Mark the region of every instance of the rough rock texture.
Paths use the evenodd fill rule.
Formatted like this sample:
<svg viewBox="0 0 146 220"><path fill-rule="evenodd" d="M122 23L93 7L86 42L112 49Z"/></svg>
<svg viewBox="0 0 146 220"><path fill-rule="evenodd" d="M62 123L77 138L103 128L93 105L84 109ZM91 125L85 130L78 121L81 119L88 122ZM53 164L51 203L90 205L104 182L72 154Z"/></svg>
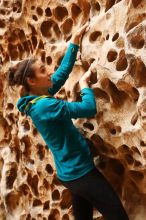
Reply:
<svg viewBox="0 0 146 220"><path fill-rule="evenodd" d="M95 163L109 180L119 195L129 215L131 220L144 220L146 215L146 100L146 17L146 0L140 0L59 0L22 0L16 0L12 1L0 0L0 7L0 121L0 220L73 220L69 191L57 181L52 155L29 118L27 118L17 110L16 103L19 97L19 90L13 90L8 88L5 75L7 68L18 61L34 55L41 57L42 61L54 66L54 71L58 67L65 52L72 34L86 21L90 19L90 29L83 37L74 68L68 80L56 96L71 101L80 101L80 90L78 81L93 62L92 69L91 86L94 90L97 103L98 112L95 118L74 120L75 124L85 136L88 142L95 159ZM100 214L95 210L93 219L101 219Z"/></svg>

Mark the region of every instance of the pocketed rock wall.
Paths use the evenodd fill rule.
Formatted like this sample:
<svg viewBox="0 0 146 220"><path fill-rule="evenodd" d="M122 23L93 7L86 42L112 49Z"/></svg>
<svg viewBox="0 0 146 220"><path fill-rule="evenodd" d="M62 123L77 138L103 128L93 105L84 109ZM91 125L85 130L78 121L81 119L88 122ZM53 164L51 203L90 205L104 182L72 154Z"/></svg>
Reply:
<svg viewBox="0 0 146 220"><path fill-rule="evenodd" d="M12 1L0 0L0 7L0 220L73 220L72 210L69 192L61 184L57 179L53 159L51 153L29 118L21 114L16 107L16 103L19 98L19 87L16 91L8 88L6 81L6 72L9 66L34 55L40 57L42 61L49 65L53 65L55 71L58 67L67 48L71 37L85 21L90 20L89 30L84 34L73 70L65 84L55 96L70 101L81 101L80 90L78 82L80 78L90 66L92 73L90 86L94 89L98 112L94 118L89 118L73 120L75 124L84 135L94 156L95 164L108 179L119 195L129 215L131 220L144 220L146 215L146 108L146 43L146 0L140 0L59 0L34 0ZM102 219L101 214L94 210L94 219Z"/></svg>

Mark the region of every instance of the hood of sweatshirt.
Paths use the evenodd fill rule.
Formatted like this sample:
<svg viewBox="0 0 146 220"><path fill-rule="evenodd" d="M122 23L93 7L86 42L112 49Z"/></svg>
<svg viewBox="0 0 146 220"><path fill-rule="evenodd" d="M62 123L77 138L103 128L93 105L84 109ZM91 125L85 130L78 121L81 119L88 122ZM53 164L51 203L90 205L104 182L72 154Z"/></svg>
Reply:
<svg viewBox="0 0 146 220"><path fill-rule="evenodd" d="M18 107L19 111L24 113L25 108L28 103L35 98L39 96L33 95L27 95L22 97L18 100L17 105L17 109ZM29 107L26 112L26 114L27 114Z"/></svg>

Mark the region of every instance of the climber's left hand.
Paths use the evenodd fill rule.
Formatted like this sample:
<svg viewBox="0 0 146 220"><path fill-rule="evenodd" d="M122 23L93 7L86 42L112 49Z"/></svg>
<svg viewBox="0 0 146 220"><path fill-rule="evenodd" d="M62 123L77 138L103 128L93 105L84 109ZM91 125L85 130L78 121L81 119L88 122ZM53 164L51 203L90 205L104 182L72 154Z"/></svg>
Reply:
<svg viewBox="0 0 146 220"><path fill-rule="evenodd" d="M80 41L83 34L89 25L89 21L87 21L82 27L78 29L76 33L74 33L71 39L71 42L78 45L80 44Z"/></svg>

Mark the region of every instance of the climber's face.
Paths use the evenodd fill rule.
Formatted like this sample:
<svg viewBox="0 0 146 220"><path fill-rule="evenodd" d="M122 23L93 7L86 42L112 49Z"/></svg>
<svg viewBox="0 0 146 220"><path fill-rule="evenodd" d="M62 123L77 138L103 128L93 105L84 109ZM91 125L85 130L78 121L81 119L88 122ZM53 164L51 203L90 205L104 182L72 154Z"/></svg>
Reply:
<svg viewBox="0 0 146 220"><path fill-rule="evenodd" d="M53 74L53 68L50 66L45 65L42 61L38 60L36 60L36 62L32 64L32 67L34 71L35 75L35 77L31 78L28 79L28 82L32 91L36 90L35 91L35 93L38 89L38 92L42 91L43 95L44 93L45 95L48 90L48 88L52 87L53 83L52 85L51 75Z"/></svg>

